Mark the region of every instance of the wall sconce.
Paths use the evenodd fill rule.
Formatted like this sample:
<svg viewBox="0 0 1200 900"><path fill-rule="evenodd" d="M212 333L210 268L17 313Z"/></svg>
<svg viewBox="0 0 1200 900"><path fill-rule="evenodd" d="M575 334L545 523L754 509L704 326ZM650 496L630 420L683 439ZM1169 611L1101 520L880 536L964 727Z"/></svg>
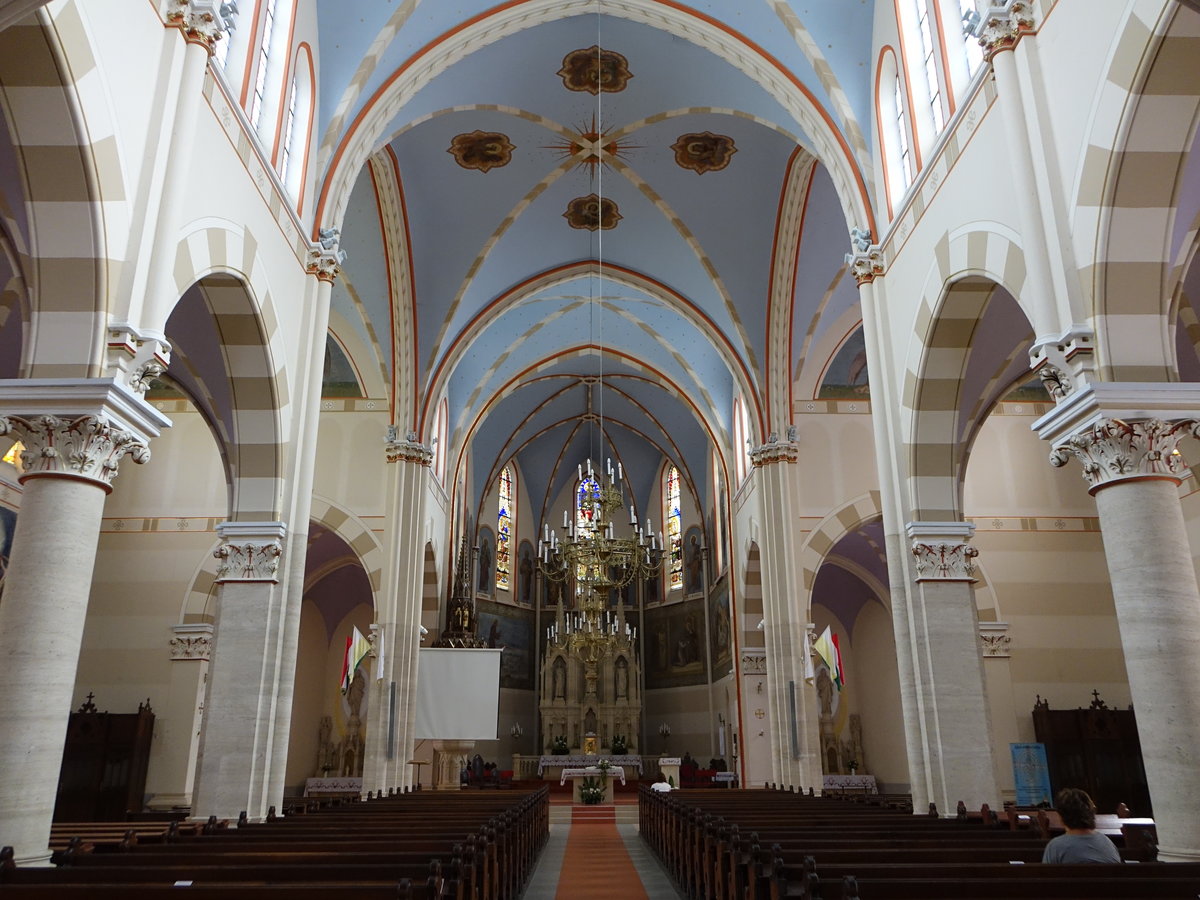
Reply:
<svg viewBox="0 0 1200 900"><path fill-rule="evenodd" d="M514 741L519 740L523 735L523 730L519 723L520 722L515 722L510 730L510 735Z"/></svg>
<svg viewBox="0 0 1200 900"><path fill-rule="evenodd" d="M669 737L671 734L671 729L668 723L664 722L659 726L658 732L664 739Z"/></svg>

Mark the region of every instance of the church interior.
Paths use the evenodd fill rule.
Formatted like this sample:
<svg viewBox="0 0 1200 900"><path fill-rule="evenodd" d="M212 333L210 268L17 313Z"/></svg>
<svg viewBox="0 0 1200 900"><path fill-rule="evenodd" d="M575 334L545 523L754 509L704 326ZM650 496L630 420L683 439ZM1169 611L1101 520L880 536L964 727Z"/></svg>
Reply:
<svg viewBox="0 0 1200 900"><path fill-rule="evenodd" d="M71 768L89 716L137 721L114 769L123 794L103 807L252 819L321 787L358 793L459 787L477 758L506 781L537 784L554 758L620 760L650 779L662 759L688 757L714 778L746 787L863 784L947 811L1025 800L1028 774L1017 759L1041 743L1053 787L1085 787L1158 823L1161 858L1200 860L1200 4L1194 0L0 0L0 842L20 861L46 859L52 820L113 790ZM416 712L423 696L446 709L484 698L475 736L432 730ZM420 677L424 653L498 651L491 673Z"/></svg>

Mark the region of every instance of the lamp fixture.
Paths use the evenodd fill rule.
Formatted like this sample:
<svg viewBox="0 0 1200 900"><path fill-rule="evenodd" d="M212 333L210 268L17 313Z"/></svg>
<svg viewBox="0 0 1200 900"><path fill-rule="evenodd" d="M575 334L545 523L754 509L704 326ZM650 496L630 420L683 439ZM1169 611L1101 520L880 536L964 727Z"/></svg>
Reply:
<svg viewBox="0 0 1200 900"><path fill-rule="evenodd" d="M518 740L523 736L524 732L519 722L514 722L513 726L510 729L510 735L514 741Z"/></svg>

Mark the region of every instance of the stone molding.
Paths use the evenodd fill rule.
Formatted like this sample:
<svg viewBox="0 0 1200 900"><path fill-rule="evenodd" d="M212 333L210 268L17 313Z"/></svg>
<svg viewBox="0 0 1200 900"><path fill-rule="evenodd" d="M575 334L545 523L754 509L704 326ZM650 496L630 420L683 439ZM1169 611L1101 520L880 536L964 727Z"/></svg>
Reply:
<svg viewBox="0 0 1200 900"><path fill-rule="evenodd" d="M316 276L318 280L331 284L341 272L340 265L346 257L346 252L340 249L340 229L327 227L318 230L319 246L311 248L305 268L307 273Z"/></svg>
<svg viewBox="0 0 1200 900"><path fill-rule="evenodd" d="M990 62L997 53L1014 48L1022 35L1033 32L1035 25L1032 0L1006 0L1006 2L990 7L983 15L978 32L979 44L983 49L984 59Z"/></svg>
<svg viewBox="0 0 1200 900"><path fill-rule="evenodd" d="M73 477L92 482L110 492L121 459L127 455L136 463L143 464L150 459L150 450L145 440L138 435L115 426L99 416L87 415L71 418L46 415L28 417L14 416L0 416L0 435L13 435L23 443L25 448L21 454L23 472L19 480L23 483L29 478L41 476Z"/></svg>
<svg viewBox="0 0 1200 900"><path fill-rule="evenodd" d="M1090 493L1112 484L1124 481L1151 478L1165 478L1181 483L1189 474L1188 465L1178 450L1178 442L1187 435L1200 437L1200 421L1190 419L1168 422L1158 419L1136 422L1127 422L1120 419L1106 418L1091 425L1082 432L1072 435L1052 450L1049 458L1052 466L1063 467L1074 457L1081 462Z"/></svg>
<svg viewBox="0 0 1200 900"><path fill-rule="evenodd" d="M425 466L431 465L434 455L432 449L418 441L416 432L408 432L404 440L400 440L396 426L389 426L387 436L385 440L385 454L387 463L404 462L410 462Z"/></svg>
<svg viewBox="0 0 1200 900"><path fill-rule="evenodd" d="M741 670L742 674L766 674L766 654L765 650L758 651L752 650L743 650L741 654Z"/></svg>
<svg viewBox="0 0 1200 900"><path fill-rule="evenodd" d="M1009 658L1011 654L1011 638L1008 632L1009 624L1002 622L983 622L979 624L981 650L983 658Z"/></svg>
<svg viewBox="0 0 1200 900"><path fill-rule="evenodd" d="M171 661L209 661L211 657L213 625L207 623L175 625L172 629L174 635L169 641Z"/></svg>
<svg viewBox="0 0 1200 900"><path fill-rule="evenodd" d="M286 526L281 522L223 522L216 527L223 543L212 553L220 561L217 571L216 583L239 582L279 583L278 571L283 549L282 540L286 534Z"/></svg>
<svg viewBox="0 0 1200 900"><path fill-rule="evenodd" d="M975 581L973 560L979 551L968 543L976 528L970 522L911 522L906 525L906 534L912 542L910 549L915 561L917 582L934 581Z"/></svg>
<svg viewBox="0 0 1200 900"><path fill-rule="evenodd" d="M106 351L108 371L139 396L143 396L149 387L150 380L163 374L170 364L171 348L164 336L144 333L127 323L113 322L109 324Z"/></svg>
<svg viewBox="0 0 1200 900"><path fill-rule="evenodd" d="M1030 368L1040 376L1045 388L1056 403L1064 400L1078 389L1085 388L1094 376L1094 332L1089 326L1075 325L1060 335L1039 337L1030 349Z"/></svg>

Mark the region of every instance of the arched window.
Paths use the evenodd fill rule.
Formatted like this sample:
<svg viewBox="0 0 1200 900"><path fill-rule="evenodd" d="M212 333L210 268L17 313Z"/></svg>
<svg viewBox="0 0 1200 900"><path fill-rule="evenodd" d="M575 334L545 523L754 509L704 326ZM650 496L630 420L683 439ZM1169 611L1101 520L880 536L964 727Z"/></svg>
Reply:
<svg viewBox="0 0 1200 900"><path fill-rule="evenodd" d="M748 416L740 396L734 400L734 438L735 474L738 485L746 478L750 468L750 444Z"/></svg>
<svg viewBox="0 0 1200 900"><path fill-rule="evenodd" d="M289 82L286 77L290 55L289 51L295 0L260 0L261 17L258 22L254 47L253 75L250 81L250 93L244 99L250 121L270 154L278 138L285 100L285 89Z"/></svg>
<svg viewBox="0 0 1200 900"><path fill-rule="evenodd" d="M912 165L904 98L895 55L890 47L883 47L878 60L876 76L876 125L881 146L884 188L889 217L892 218L911 181Z"/></svg>
<svg viewBox="0 0 1200 900"><path fill-rule="evenodd" d="M277 0L266 0L264 16L260 29L255 66L255 76L248 114L251 123L256 129L261 119L265 96L270 59L276 33L275 27L276 21Z"/></svg>
<svg viewBox="0 0 1200 900"><path fill-rule="evenodd" d="M600 495L600 486L597 480L589 473L579 479L576 489L575 530L577 536L592 532L598 520L598 506ZM581 565L577 567L576 578L580 582L587 577L586 567Z"/></svg>
<svg viewBox="0 0 1200 900"><path fill-rule="evenodd" d="M304 185L314 108L313 95L313 69L311 52L306 44L302 44L297 50L287 107L282 127L278 169L280 177L288 193L296 204L298 211L302 211Z"/></svg>
<svg viewBox="0 0 1200 900"><path fill-rule="evenodd" d="M667 583L669 591L680 590L683 586L683 569L680 498L680 479L678 469L673 465L668 465L663 482L663 516L665 524L665 549L669 551L668 556Z"/></svg>
<svg viewBox="0 0 1200 900"><path fill-rule="evenodd" d="M931 0L894 0L900 39L900 55L902 63L902 86L907 89L908 103L898 102L897 106L908 111L911 118L913 159L913 171L921 169L923 151L933 143L945 122L937 61L940 49L929 14Z"/></svg>
<svg viewBox="0 0 1200 900"><path fill-rule="evenodd" d="M238 28L239 20L239 10L236 3L225 2L220 4L219 13L224 29L224 34L214 47L211 59L216 68L225 72L227 83L231 81L230 61L233 61L233 68L236 68L237 60L244 59L247 39Z"/></svg>
<svg viewBox="0 0 1200 900"><path fill-rule="evenodd" d="M946 49L946 76L952 96L951 111L956 107L952 97L962 97L982 65L983 54L974 30L981 19L974 0L937 0L937 7Z"/></svg>
<svg viewBox="0 0 1200 900"><path fill-rule="evenodd" d="M710 460L712 495L713 500L712 505L713 525L712 532L714 545L713 550L713 571L718 573L723 571L724 561L724 528L725 490L721 467L721 459L714 447L710 452Z"/></svg>
<svg viewBox="0 0 1200 900"><path fill-rule="evenodd" d="M936 57L936 45L931 24L928 4L923 0L917 0L916 6L917 18L917 31L920 40L921 62L934 132L938 134L943 130L945 123Z"/></svg>
<svg viewBox="0 0 1200 900"><path fill-rule="evenodd" d="M496 545L496 586L498 590L509 590L511 586L511 550L515 515L513 474L511 466L507 466L501 471L498 481L498 511Z"/></svg>
<svg viewBox="0 0 1200 900"><path fill-rule="evenodd" d="M445 483L447 460L448 418L448 403L444 398L438 406L433 425L433 469L436 476L441 483Z"/></svg>

